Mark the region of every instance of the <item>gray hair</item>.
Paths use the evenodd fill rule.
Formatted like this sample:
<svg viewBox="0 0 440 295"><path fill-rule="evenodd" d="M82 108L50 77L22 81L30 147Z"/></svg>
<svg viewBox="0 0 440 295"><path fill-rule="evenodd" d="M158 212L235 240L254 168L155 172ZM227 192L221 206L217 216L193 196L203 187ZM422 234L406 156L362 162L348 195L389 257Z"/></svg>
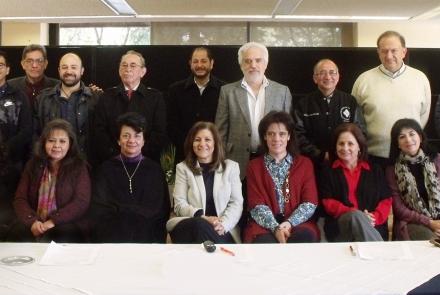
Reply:
<svg viewBox="0 0 440 295"><path fill-rule="evenodd" d="M260 49L263 53L263 58L266 62L266 64L268 63L269 59L269 55L266 46L260 43L254 42L248 42L241 46L238 51L238 62L241 66L242 65L243 59L243 53L252 48L256 48Z"/></svg>
<svg viewBox="0 0 440 295"><path fill-rule="evenodd" d="M130 55L135 55L139 57L140 59L141 65L142 67L146 67L145 59L142 54L134 50L130 50L126 52L121 58L120 62L122 62L122 60L125 56Z"/></svg>

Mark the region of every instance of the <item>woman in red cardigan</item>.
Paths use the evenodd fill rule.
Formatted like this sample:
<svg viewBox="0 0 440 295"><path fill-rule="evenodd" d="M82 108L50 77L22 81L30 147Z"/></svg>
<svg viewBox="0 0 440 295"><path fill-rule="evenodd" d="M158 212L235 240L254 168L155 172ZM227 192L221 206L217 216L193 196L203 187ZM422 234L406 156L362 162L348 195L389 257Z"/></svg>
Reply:
<svg viewBox="0 0 440 295"><path fill-rule="evenodd" d="M86 162L80 158L80 154L73 129L69 122L61 119L55 119L46 125L40 137L35 154L27 164L21 178L15 196L14 207L18 220L12 227L8 239L12 241L34 241L81 242L85 240L79 223L89 206L91 191L90 179Z"/></svg>
<svg viewBox="0 0 440 295"><path fill-rule="evenodd" d="M248 209L250 218L244 232L244 241L255 243L281 243L304 242L319 242L319 231L315 223L311 218L316 209L318 200L313 165L309 159L298 154L296 144L294 129L294 123L290 115L284 112L272 111L265 116L261 121L258 128L263 155L251 161L247 170L247 187Z"/></svg>

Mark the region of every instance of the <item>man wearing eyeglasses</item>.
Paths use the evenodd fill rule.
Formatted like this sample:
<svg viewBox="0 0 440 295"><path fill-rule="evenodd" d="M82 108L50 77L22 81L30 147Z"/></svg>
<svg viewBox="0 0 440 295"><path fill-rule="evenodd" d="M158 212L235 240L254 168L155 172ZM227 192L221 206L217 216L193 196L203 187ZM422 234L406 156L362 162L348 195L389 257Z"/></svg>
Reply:
<svg viewBox="0 0 440 295"><path fill-rule="evenodd" d="M161 149L167 144L166 127L166 112L165 103L161 93L157 90L145 86L141 81L147 72L144 57L138 52L131 50L122 56L119 66L119 75L121 80L120 84L104 91L100 99L96 108L95 127L96 151L99 163L115 155L119 154L120 149L117 141L119 137L116 121L118 116L127 112L136 112L144 116L147 120L146 133L146 143L142 149L142 153L159 162Z"/></svg>
<svg viewBox="0 0 440 295"><path fill-rule="evenodd" d="M340 75L337 65L331 59L322 59L315 64L313 71L313 81L317 86L317 90L301 98L296 104L292 106L291 114L295 121L297 140L301 153L311 158L314 163L316 169L320 169L321 165L328 161L329 151L332 131L339 125L348 122L350 123L355 122L364 130L364 122L361 110L358 106L356 100L352 95L336 89Z"/></svg>
<svg viewBox="0 0 440 295"><path fill-rule="evenodd" d="M221 87L215 122L224 143L226 152L226 157L238 162L240 167L240 175L242 179L246 176L246 170L249 160L257 155L257 151L259 144L258 126L262 118L268 113L273 110L289 112L292 98L290 91L287 86L275 82L266 78L265 73L269 59L268 49L263 45L255 42L250 42L243 45L238 51L238 61L244 77L239 81L225 85Z"/></svg>
<svg viewBox="0 0 440 295"><path fill-rule="evenodd" d="M415 119L424 128L429 118L431 102L431 93L429 81L424 73L403 63L407 50L404 37L396 31L386 31L380 35L377 41L377 52L381 65L362 73L354 83L352 93L356 98L358 103L362 109L365 118L367 130L367 143L370 160L384 167L388 164L390 144L390 132L393 125L398 119L405 118Z"/></svg>
<svg viewBox="0 0 440 295"><path fill-rule="evenodd" d="M71 52L62 56L60 60L58 69L60 81L53 87L44 89L36 99L35 103L36 121L36 133L39 135L47 123L57 118L61 118L69 122L72 126L77 136L79 146L82 154L87 158L89 162L93 162L91 151L91 124L93 120L93 112L98 100L98 93L94 92L81 81L84 70L81 58L76 54Z"/></svg>
<svg viewBox="0 0 440 295"><path fill-rule="evenodd" d="M57 79L47 77L44 73L48 65L46 48L44 46L35 44L30 44L23 49L21 64L23 69L25 72L25 76L15 78L8 80L8 84L22 91L27 95L29 103L33 110L35 99L43 89L53 87L59 82Z"/></svg>

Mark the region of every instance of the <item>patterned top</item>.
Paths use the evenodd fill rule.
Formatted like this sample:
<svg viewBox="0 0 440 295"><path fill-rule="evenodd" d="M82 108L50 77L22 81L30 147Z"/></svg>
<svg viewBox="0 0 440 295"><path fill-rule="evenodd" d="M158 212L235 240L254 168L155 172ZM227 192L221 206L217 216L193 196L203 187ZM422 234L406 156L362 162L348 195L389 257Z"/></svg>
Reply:
<svg viewBox="0 0 440 295"><path fill-rule="evenodd" d="M278 164L271 155L265 153L264 158L265 166L275 185L276 197L281 213L284 213L284 207L283 184L285 183L290 168L293 162L293 157L289 154L282 160ZM258 205L250 210L251 217L255 220L256 223L265 228L273 231L279 224L268 205ZM308 202L304 202L299 205L291 215L286 219L292 226L296 226L308 220L313 214L316 208L315 204Z"/></svg>

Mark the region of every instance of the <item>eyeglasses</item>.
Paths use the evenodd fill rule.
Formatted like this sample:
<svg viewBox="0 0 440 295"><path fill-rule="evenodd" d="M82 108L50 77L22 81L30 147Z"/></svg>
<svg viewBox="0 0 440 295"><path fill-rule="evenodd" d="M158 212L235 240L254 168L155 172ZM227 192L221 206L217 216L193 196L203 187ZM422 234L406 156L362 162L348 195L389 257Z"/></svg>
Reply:
<svg viewBox="0 0 440 295"><path fill-rule="evenodd" d="M284 131L277 132L269 131L267 133L266 131L266 136L272 138L276 137L277 135L282 139L284 139L288 137L289 133Z"/></svg>
<svg viewBox="0 0 440 295"><path fill-rule="evenodd" d="M245 58L244 60L243 58L243 63L247 65L251 65L254 61L257 64L261 64L265 62L265 59L263 58L254 58L256 59L249 58Z"/></svg>
<svg viewBox="0 0 440 295"><path fill-rule="evenodd" d="M338 75L338 72L333 70L329 70L331 71L321 71L317 73L315 73L315 75L320 77L324 77L328 74L329 76L334 77Z"/></svg>
<svg viewBox="0 0 440 295"><path fill-rule="evenodd" d="M45 59L43 58L33 59L29 58L29 59L24 60L25 64L30 65L36 64L38 65L42 65L45 61Z"/></svg>
<svg viewBox="0 0 440 295"><path fill-rule="evenodd" d="M135 63L126 64L128 63L122 63L121 65L120 63L120 68L125 70L126 69L131 68L129 69L134 69L142 67L143 66Z"/></svg>
<svg viewBox="0 0 440 295"><path fill-rule="evenodd" d="M5 69L7 66L5 63L0 63L0 69Z"/></svg>

